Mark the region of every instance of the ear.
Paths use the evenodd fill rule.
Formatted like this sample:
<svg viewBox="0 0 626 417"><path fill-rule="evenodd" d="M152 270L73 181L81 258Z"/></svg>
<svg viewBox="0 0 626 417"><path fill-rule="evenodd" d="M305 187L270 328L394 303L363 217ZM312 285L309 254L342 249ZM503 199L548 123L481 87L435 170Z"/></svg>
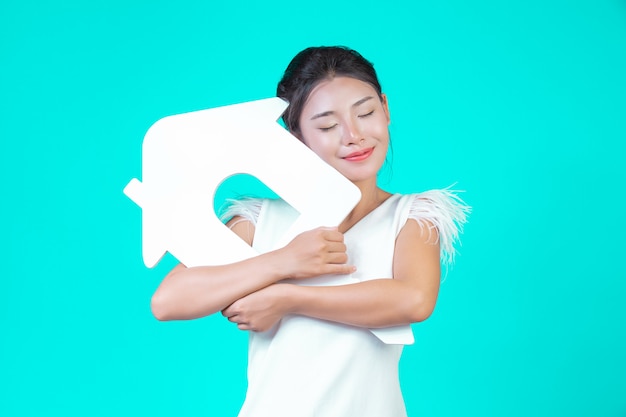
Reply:
<svg viewBox="0 0 626 417"><path fill-rule="evenodd" d="M388 124L390 124L390 115L387 98L386 94L381 94L381 102L385 113L387 118Z"/></svg>

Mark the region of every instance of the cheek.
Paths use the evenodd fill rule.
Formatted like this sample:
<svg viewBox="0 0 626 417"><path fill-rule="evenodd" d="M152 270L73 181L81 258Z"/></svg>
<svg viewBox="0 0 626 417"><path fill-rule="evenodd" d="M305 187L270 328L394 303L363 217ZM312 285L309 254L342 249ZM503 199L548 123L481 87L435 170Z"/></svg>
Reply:
<svg viewBox="0 0 626 417"><path fill-rule="evenodd" d="M381 139L388 136L389 124L385 114L381 110L375 118L371 118L366 120L366 124L364 127L373 135Z"/></svg>
<svg viewBox="0 0 626 417"><path fill-rule="evenodd" d="M321 134L312 130L307 132L303 132L302 140L304 144L312 150L319 155L326 153L330 151L332 141L328 133Z"/></svg>
<svg viewBox="0 0 626 417"><path fill-rule="evenodd" d="M309 148L321 158L326 161L328 162L334 154L332 150L327 146L326 145L325 147L323 143L316 142L309 144Z"/></svg>
<svg viewBox="0 0 626 417"><path fill-rule="evenodd" d="M316 154L323 160L327 161L328 158L326 157L327 153L324 149L324 147L319 145L321 144L313 138L306 138L308 139L303 139L303 143L312 151Z"/></svg>
<svg viewBox="0 0 626 417"><path fill-rule="evenodd" d="M373 127L372 132L375 137L382 143L387 144L389 141L389 132L388 125L386 124L381 123L377 123L375 127Z"/></svg>

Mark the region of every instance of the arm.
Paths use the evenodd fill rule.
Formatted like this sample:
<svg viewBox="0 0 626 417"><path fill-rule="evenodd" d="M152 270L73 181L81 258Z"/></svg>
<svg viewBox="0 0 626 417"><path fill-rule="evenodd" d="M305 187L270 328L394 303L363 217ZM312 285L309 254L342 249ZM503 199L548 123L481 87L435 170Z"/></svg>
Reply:
<svg viewBox="0 0 626 417"><path fill-rule="evenodd" d="M408 220L396 239L393 264L393 279L382 279L341 286L319 287L312 287L283 284L272 285L237 301L222 312L232 321L238 323L239 328L245 330L267 330L285 314L298 314L363 327L385 327L421 321L429 317L434 308L438 294L440 278L440 251L436 234L431 235L427 227L420 226L415 220Z"/></svg>
<svg viewBox="0 0 626 417"><path fill-rule="evenodd" d="M409 220L400 232L396 241L393 264L393 279L381 279L334 287L312 287L294 286L293 291L296 302L293 308L293 313L368 328L386 327L422 321L427 319L434 310L439 290L440 276L439 246L427 230L422 229L415 220Z"/></svg>
<svg viewBox="0 0 626 417"><path fill-rule="evenodd" d="M212 314L225 308L236 300L286 278L304 278L331 273L343 274L352 272L352 267L345 264L347 257L342 235L334 229L318 228L299 235L284 248L232 264L216 266L208 266L188 268L180 263L168 273L152 297L151 308L155 317L160 320L174 320L198 318ZM254 236L254 226L249 222L236 217L227 224L238 235L250 245Z"/></svg>

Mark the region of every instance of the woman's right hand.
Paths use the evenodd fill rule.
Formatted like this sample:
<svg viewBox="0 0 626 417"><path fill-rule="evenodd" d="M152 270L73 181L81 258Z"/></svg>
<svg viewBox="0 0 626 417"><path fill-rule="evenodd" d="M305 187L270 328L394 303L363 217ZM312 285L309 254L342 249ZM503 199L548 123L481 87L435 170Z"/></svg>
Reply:
<svg viewBox="0 0 626 417"><path fill-rule="evenodd" d="M280 250L284 256L283 270L289 278L301 279L314 277L329 274L349 274L355 271L356 267L347 264L348 258L343 234L335 228L320 227L302 233L295 237L290 243Z"/></svg>

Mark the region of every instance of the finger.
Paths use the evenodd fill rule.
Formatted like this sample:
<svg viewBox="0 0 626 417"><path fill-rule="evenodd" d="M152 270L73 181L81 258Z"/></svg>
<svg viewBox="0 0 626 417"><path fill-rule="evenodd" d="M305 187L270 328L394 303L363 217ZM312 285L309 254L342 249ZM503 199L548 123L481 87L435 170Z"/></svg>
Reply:
<svg viewBox="0 0 626 417"><path fill-rule="evenodd" d="M322 227L317 228L321 230L336 231L338 230L338 226L320 226Z"/></svg>
<svg viewBox="0 0 626 417"><path fill-rule="evenodd" d="M322 235L323 238L329 241L334 242L343 242L344 240L344 236L342 233L335 229L336 230L325 230Z"/></svg>
<svg viewBox="0 0 626 417"><path fill-rule="evenodd" d="M227 317L227 320L233 323L239 323L240 321L240 317L237 315L234 315Z"/></svg>
<svg viewBox="0 0 626 417"><path fill-rule="evenodd" d="M238 323L237 326L239 330L250 330L250 328L249 324L245 323Z"/></svg>
<svg viewBox="0 0 626 417"><path fill-rule="evenodd" d="M329 274L344 275L350 274L356 272L357 268L353 265L339 264L328 264L325 269L327 269L326 270L325 274Z"/></svg>
<svg viewBox="0 0 626 417"><path fill-rule="evenodd" d="M347 249L346 245L342 242L331 242L327 244L327 251L331 253L345 253Z"/></svg>
<svg viewBox="0 0 626 417"><path fill-rule="evenodd" d="M329 253L326 259L328 264L346 264L348 261L348 257L346 253L344 252L338 252L336 253Z"/></svg>

